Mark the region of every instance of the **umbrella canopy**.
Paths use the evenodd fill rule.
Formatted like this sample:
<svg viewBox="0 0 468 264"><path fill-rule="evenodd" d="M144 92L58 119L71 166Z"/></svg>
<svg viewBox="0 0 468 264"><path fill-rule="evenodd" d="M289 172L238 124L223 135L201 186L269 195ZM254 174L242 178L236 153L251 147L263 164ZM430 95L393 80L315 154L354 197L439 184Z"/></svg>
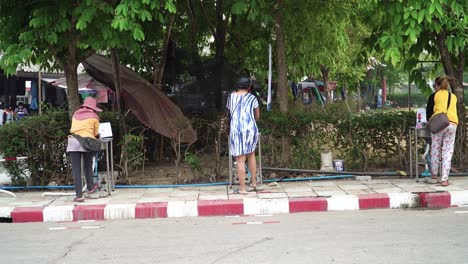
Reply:
<svg viewBox="0 0 468 264"><path fill-rule="evenodd" d="M106 91L110 88L102 83L98 81L87 73L81 73L79 74L78 75L78 88L81 89L85 88L92 89L97 91L101 91L102 90ZM66 77L62 77L50 83L54 85L65 88L67 87L66 81Z"/></svg>
<svg viewBox="0 0 468 264"><path fill-rule="evenodd" d="M165 94L139 75L127 67L120 65L120 77L122 92L122 96L128 106L142 124L167 137L178 139L180 135L181 142L194 142L196 139L196 133L191 126L189 121L183 114L179 107L172 102ZM110 59L96 53L84 61L83 65L88 74L100 82L114 89L112 65Z"/></svg>
<svg viewBox="0 0 468 264"><path fill-rule="evenodd" d="M79 73L78 76L78 89L80 94L88 93L89 94L96 94L96 99L98 103L108 103L108 92L111 91L109 87L102 83L98 81L87 73ZM58 86L63 88L67 87L66 81L66 77L63 77L51 82L52 85Z"/></svg>

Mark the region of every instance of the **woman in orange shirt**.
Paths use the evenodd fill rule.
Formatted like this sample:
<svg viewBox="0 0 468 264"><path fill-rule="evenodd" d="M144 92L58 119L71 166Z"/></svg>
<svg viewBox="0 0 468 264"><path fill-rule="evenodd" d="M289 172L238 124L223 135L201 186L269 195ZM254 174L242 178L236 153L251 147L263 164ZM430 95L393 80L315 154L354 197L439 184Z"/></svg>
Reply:
<svg viewBox="0 0 468 264"><path fill-rule="evenodd" d="M87 194L93 193L97 190L93 182L93 171L92 167L94 152L86 150L74 136L70 135L68 138L67 152L71 160L72 170L76 195L75 202L83 202L84 200L82 190L82 179L81 181L82 168L81 163L83 158L83 167L86 184L88 190ZM98 131L99 125L99 118L96 112L101 112L102 110L96 106L96 100L91 97L86 97L84 102L77 111L73 115L70 133L83 137L88 137L96 139L99 133Z"/></svg>

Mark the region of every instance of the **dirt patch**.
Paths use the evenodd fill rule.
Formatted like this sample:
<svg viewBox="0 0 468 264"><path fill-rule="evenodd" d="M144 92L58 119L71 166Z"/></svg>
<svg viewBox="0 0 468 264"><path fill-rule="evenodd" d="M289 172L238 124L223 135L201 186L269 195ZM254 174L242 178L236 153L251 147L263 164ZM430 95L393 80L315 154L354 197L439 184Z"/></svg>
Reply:
<svg viewBox="0 0 468 264"><path fill-rule="evenodd" d="M229 168L227 157L221 159L222 169L221 177L216 178L215 175L216 160L213 156L208 155L204 156L199 156L201 171L196 171L187 163L180 163L178 172L174 161L147 162L144 168L140 168L129 173L129 184L159 185L162 184L185 184L198 183L219 182L228 181L228 166Z"/></svg>

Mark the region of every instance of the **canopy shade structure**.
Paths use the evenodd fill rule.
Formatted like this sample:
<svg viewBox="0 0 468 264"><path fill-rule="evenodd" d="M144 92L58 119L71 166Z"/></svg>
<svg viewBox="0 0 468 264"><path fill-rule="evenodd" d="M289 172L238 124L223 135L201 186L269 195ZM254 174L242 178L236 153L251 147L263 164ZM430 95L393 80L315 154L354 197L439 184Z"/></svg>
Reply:
<svg viewBox="0 0 468 264"><path fill-rule="evenodd" d="M96 99L98 103L108 103L108 92L112 90L104 84L98 81L87 73L79 73L78 76L78 87L79 93L96 93ZM66 80L67 78L63 77L56 80L49 82L53 85L65 88L67 87Z"/></svg>
<svg viewBox="0 0 468 264"><path fill-rule="evenodd" d="M120 80L122 92L122 96L129 108L142 124L167 137L179 140L180 135L180 142L185 142L192 143L197 139L195 130L191 126L190 122L183 114L179 107L168 98L165 94L135 72L120 64ZM85 60L83 65L87 73L98 81L115 90L111 60L101 55L95 54Z"/></svg>

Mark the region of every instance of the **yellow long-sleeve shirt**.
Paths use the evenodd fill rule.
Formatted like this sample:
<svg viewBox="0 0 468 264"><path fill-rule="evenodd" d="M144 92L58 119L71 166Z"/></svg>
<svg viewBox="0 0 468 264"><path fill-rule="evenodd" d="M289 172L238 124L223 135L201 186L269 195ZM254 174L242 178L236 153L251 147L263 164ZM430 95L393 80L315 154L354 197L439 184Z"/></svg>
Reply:
<svg viewBox="0 0 468 264"><path fill-rule="evenodd" d="M99 120L95 118L91 118L83 120L79 120L75 118L72 118L72 123L70 131L70 133L76 134L80 136L85 137L96 138L96 137L99 133Z"/></svg>
<svg viewBox="0 0 468 264"><path fill-rule="evenodd" d="M448 118L450 122L458 125L458 118L456 104L457 106L457 96L451 92L450 100L450 104L447 110L447 106L449 97L449 92L446 90L439 90L430 96L428 101L426 113L428 118L440 113L447 113Z"/></svg>

